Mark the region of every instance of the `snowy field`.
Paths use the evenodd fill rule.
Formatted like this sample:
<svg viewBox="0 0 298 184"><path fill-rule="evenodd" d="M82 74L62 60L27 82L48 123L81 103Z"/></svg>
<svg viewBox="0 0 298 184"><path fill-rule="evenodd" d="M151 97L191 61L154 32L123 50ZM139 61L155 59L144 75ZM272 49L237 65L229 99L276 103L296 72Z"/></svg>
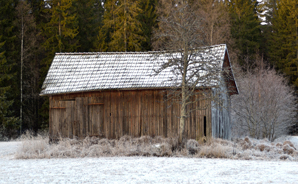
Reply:
<svg viewBox="0 0 298 184"><path fill-rule="evenodd" d="M61 159L42 159L20 160L14 159L14 153L21 144L20 142L0 142L0 184L25 183L104 183L298 183L298 162L282 161L233 160L223 159L180 158L158 157L111 157L93 158ZM298 137L293 137L290 139L294 144L298 145Z"/></svg>

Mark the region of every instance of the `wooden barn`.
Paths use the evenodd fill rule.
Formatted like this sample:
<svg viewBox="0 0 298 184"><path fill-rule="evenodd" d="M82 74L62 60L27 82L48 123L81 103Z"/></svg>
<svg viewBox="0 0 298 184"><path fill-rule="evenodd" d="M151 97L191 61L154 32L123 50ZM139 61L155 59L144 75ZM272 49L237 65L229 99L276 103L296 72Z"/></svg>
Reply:
<svg viewBox="0 0 298 184"><path fill-rule="evenodd" d="M139 136L147 135L169 137L178 135L179 127L180 104L175 102L176 99L166 100L168 91L172 84L167 80L173 75L170 71L166 71L154 76L154 70L158 66L152 62L152 52L133 52L131 53L57 53L54 58L42 87L40 95L49 97L49 130L50 138L54 139L60 136L72 138L74 137L83 138L87 136L100 136L108 138L118 138L124 135ZM233 79L228 79L222 88L227 89L232 87L235 90L222 94L223 104L226 108L220 107L209 100L205 100L197 101L187 108L192 108L186 120L185 129L186 138L198 139L204 136L209 137L218 137L230 139L230 119L229 104L230 95L237 94L238 92L237 86ZM222 68L228 68L232 75L231 65L226 45L218 45L210 47L219 53L218 60ZM201 98L200 95L194 95L193 100ZM213 89L203 89L211 92ZM197 90L201 90L199 86Z"/></svg>

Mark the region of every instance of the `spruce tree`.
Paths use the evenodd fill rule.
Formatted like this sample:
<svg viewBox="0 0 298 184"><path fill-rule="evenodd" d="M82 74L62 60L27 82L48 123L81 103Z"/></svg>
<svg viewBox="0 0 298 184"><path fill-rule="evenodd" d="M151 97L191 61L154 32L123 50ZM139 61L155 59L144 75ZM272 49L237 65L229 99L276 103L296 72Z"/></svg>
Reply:
<svg viewBox="0 0 298 184"><path fill-rule="evenodd" d="M3 47L5 43L6 42L0 42L0 139L4 136L12 137L12 136L16 135L17 132L19 127L18 120L18 119L12 116L12 112L10 110L11 105L12 107L13 101L14 100L8 100L7 97L7 92L11 87L9 84L9 80L14 76L10 73L12 65L7 62L5 55L5 51L3 51ZM0 40L2 38L1 34L0 36Z"/></svg>
<svg viewBox="0 0 298 184"><path fill-rule="evenodd" d="M44 53L44 57L41 64L40 74L41 76L40 81L44 81L45 78L50 65L54 57L55 53L60 52L76 52L79 46L79 42L76 37L78 34L78 23L76 10L74 6L75 0L47 0L43 8L44 18L48 18L48 21L38 26L41 28L41 33L45 39L43 43ZM48 116L49 108L48 103L48 98L46 98L40 110L40 114L43 119L43 125L48 125Z"/></svg>
<svg viewBox="0 0 298 184"><path fill-rule="evenodd" d="M50 16L50 20L44 26L42 30L42 34L47 38L43 44L46 51L46 55L47 57L43 60L43 64L44 68L43 67L42 74L44 78L45 76L54 56L56 52L72 52L76 51L79 46L76 37L78 34L78 26L77 15L73 6L73 2L76 0L52 0L47 2L51 8L44 9Z"/></svg>
<svg viewBox="0 0 298 184"><path fill-rule="evenodd" d="M125 0L115 1L111 0L113 1L108 1L105 5L106 9L103 22L103 27L101 28L101 32L99 36L99 41L100 39L102 43L102 39L109 38L107 46L109 51L138 51L145 50L142 48L142 44L146 39L143 33L141 21L140 22L139 17L142 13L142 9L140 7L139 1L131 0Z"/></svg>
<svg viewBox="0 0 298 184"><path fill-rule="evenodd" d="M143 33L145 37L145 41L142 42L142 50L146 50L147 51L152 50L152 39L153 29L157 27L157 12L156 8L157 4L157 0L145 0L147 1L142 1L140 2L140 6L142 10L142 12L144 13L140 14L139 19L142 24L142 27Z"/></svg>
<svg viewBox="0 0 298 184"><path fill-rule="evenodd" d="M271 37L270 52L270 62L276 67L282 71L290 77L290 81L298 88L298 27L298 2L295 0L286 0L277 2L277 8L273 16L272 25L273 29Z"/></svg>
<svg viewBox="0 0 298 184"><path fill-rule="evenodd" d="M113 50L109 48L109 44L111 40L111 34L112 36L115 31L116 27L116 20L115 22L116 16L116 12L115 14L117 7L117 1L115 0L106 0L106 2L104 4L104 9L105 9L103 17L102 24L99 28L99 33L98 33L96 42L94 43L96 50L97 51L102 52L111 51Z"/></svg>
<svg viewBox="0 0 298 184"><path fill-rule="evenodd" d="M19 116L19 106L20 108L19 99L19 80L15 74L18 70L19 67L17 66L19 49L16 37L16 29L13 23L16 18L15 15L15 8L19 0L0 0L0 40L1 46L0 50L1 56L1 78L0 87L4 91L0 94L5 94L4 96L2 95L2 102L7 105L3 105L2 114L7 114L1 117L7 117L5 121L1 122L4 124L6 123L6 135L10 137L16 135L18 126L14 118ZM12 119L12 122L7 120Z"/></svg>
<svg viewBox="0 0 298 184"><path fill-rule="evenodd" d="M231 35L234 40L234 45L233 49L238 49L238 60L241 65L245 63L251 65L254 60L255 60L256 54L259 50L260 46L260 38L261 34L260 27L260 21L257 14L258 2L255 0L233 0L225 2L228 4L229 11L231 23Z"/></svg>
<svg viewBox="0 0 298 184"><path fill-rule="evenodd" d="M77 0L74 4L76 10L78 23L78 34L76 37L80 46L77 51L84 52L93 51L96 44L93 43L96 41L98 34L100 26L101 27L104 10L103 7L103 0L91 0L86 2L85 0Z"/></svg>
<svg viewBox="0 0 298 184"><path fill-rule="evenodd" d="M68 52L77 50L78 45L75 39L78 33L78 26L77 15L74 9L73 4L74 0L53 0L51 1L47 1L51 7L49 10L51 15L50 21L45 25L44 32L47 37L47 39L44 45L46 49L56 52Z"/></svg>

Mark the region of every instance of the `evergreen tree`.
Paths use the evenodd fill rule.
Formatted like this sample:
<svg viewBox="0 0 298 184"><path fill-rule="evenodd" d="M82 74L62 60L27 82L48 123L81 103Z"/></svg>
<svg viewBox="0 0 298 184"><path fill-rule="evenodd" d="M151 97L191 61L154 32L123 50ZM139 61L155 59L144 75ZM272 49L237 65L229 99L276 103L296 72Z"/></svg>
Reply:
<svg viewBox="0 0 298 184"><path fill-rule="evenodd" d="M44 18L48 18L48 22L43 23L39 26L41 29L41 33L45 38L43 43L43 47L45 50L43 59L41 65L40 75L41 75L40 79L43 83L50 65L54 57L55 53L60 52L74 52L78 50L79 45L78 41L76 37L78 34L78 23L76 11L73 5L77 0L47 0L44 5L43 10ZM42 125L48 125L48 114L49 110L48 103L48 98L46 98L42 105L40 110L40 114L43 120Z"/></svg>
<svg viewBox="0 0 298 184"><path fill-rule="evenodd" d="M19 81L16 75L14 75L18 70L19 67L16 64L19 58L18 57L19 48L17 44L16 34L16 29L13 23L16 18L15 15L15 8L17 4L18 0L0 0L0 36L1 34L0 40L1 46L0 53L2 53L1 59L2 63L1 70L4 72L2 78L5 78L1 81L0 88L10 86L9 88L5 88L5 92L1 93L6 95L2 98L3 102L7 104L6 107L8 108L2 113L7 115L5 116L14 119L13 117L19 117L19 106L20 108L19 99L19 87L18 83ZM5 126L11 128L7 129L6 128L6 132L9 137L15 135L17 132L17 123L10 123ZM3 63L5 60L5 64ZM5 122L8 123L9 121Z"/></svg>
<svg viewBox="0 0 298 184"><path fill-rule="evenodd" d="M75 4L74 5L76 9L78 24L78 34L76 37L80 46L77 50L81 52L86 52L94 50L93 46L95 45L94 42L95 42L98 35L99 29L102 23L102 21L104 10L102 4L103 4L103 0L91 0L86 2L86 0L76 0Z"/></svg>
<svg viewBox="0 0 298 184"><path fill-rule="evenodd" d="M232 0L230 1L226 1L227 5L228 5L231 23L231 35L234 40L234 45L233 49L238 49L238 59L240 64L254 64L250 62L252 62L255 60L256 54L259 50L260 46L260 38L261 34L260 27L260 21L257 14L258 2L255 0Z"/></svg>
<svg viewBox="0 0 298 184"><path fill-rule="evenodd" d="M285 0L277 2L277 8L273 16L272 25L273 29L271 37L270 52L270 62L276 67L282 71L290 77L290 81L294 83L297 88L298 86L298 27L298 2L295 0Z"/></svg>
<svg viewBox="0 0 298 184"><path fill-rule="evenodd" d="M50 21L45 25L44 32L47 37L47 39L44 45L47 50L54 52L52 53L59 52L68 52L77 50L78 45L77 40L73 39L78 35L78 25L77 16L74 10L73 3L76 0L53 0L51 1L47 1L51 7L48 11L50 11L51 17Z"/></svg>
<svg viewBox="0 0 298 184"><path fill-rule="evenodd" d="M142 48L142 44L146 39L142 29L142 24L138 17L142 14L142 10L140 7L139 1L131 0L125 0L115 1L111 0L113 1L108 1L105 5L105 9L106 9L103 22L103 26L100 31L99 38L99 42L102 43L108 37L108 46L103 45L102 48L108 47L107 51L138 51L145 50Z"/></svg>
<svg viewBox="0 0 298 184"><path fill-rule="evenodd" d="M109 49L109 44L111 40L111 36L115 31L116 27L116 23L115 18L116 20L116 14L115 12L118 7L117 6L117 2L119 1L113 0L107 0L104 5L104 9L105 9L103 17L102 24L99 29L99 33L97 37L97 41L94 43L96 50L97 51L102 52L111 51L110 47Z"/></svg>
<svg viewBox="0 0 298 184"><path fill-rule="evenodd" d="M145 1L141 1L140 6L142 10L142 12L144 13L140 14L140 22L142 23L142 27L143 33L145 37L145 41L142 42L142 50L146 50L147 51L152 50L152 37L153 29L157 27L157 12L156 8L157 4L157 0L147 0Z"/></svg>
<svg viewBox="0 0 298 184"><path fill-rule="evenodd" d="M38 113L39 91L40 93L39 84L39 61L35 57L39 54L38 51L39 44L38 41L38 33L30 4L26 1L20 1L16 8L16 16L15 25L18 30L18 40L20 51L20 59L18 63L19 69L19 80L20 87L19 87L21 99L20 114L21 127L19 128L23 131L27 129L32 129L35 131L37 131L39 127L38 117Z"/></svg>
<svg viewBox="0 0 298 184"><path fill-rule="evenodd" d="M45 24L42 29L42 34L47 38L43 44L46 51L46 56L43 62L42 76L45 77L48 69L56 52L72 52L76 51L79 46L76 37L78 33L78 25L77 16L74 9L73 4L74 0L52 0L47 2L50 7L43 10L50 15L50 21Z"/></svg>
<svg viewBox="0 0 298 184"><path fill-rule="evenodd" d="M10 110L11 105L12 106L13 102L12 100L8 100L7 97L7 92L10 88L9 82L8 81L14 76L10 73L12 65L8 63L7 62L5 55L5 51L3 51L3 47L5 43L6 42L2 42L1 44L0 42L0 139L4 136L12 137L12 136L16 135L19 127L18 120L18 119L12 116L12 112ZM0 36L1 40L2 36Z"/></svg>

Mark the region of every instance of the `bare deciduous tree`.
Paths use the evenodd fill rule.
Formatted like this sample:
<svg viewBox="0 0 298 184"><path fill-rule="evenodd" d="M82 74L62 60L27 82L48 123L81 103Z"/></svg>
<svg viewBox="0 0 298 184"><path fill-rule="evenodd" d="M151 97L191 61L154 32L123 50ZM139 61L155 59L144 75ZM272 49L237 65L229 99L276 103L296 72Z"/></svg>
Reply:
<svg viewBox="0 0 298 184"><path fill-rule="evenodd" d="M198 93L202 94L201 96L207 96L204 100L212 98L210 90L203 90L216 86L218 86L221 81L221 74L223 71L219 63L218 54L218 50L208 47L204 39L204 34L201 17L198 14L198 9L195 4L191 4L187 1L161 1L162 15L159 20L159 28L155 33L155 39L154 46L156 50L161 50L165 51L156 54L161 54L168 59L162 63L159 63L160 69L155 72L158 73L170 69L174 76L171 80L172 86L174 90L171 94L174 98L178 98L181 105L179 129L179 143L181 144L184 138L185 121L187 117L187 106L193 102L192 97ZM201 90L198 92L198 86Z"/></svg>
<svg viewBox="0 0 298 184"><path fill-rule="evenodd" d="M29 1L20 1L16 8L17 18L14 23L17 28L18 28L19 32L18 36L20 44L20 73L20 119L21 123L20 128L20 132L22 132L22 129L26 124L32 126L32 124L36 124L38 114L37 113L37 109L38 107L36 103L39 97L39 86L38 82L39 74L39 65L36 59L36 53L38 49L38 44L37 42L38 34L35 21L33 16L31 7ZM23 109L24 105L31 108Z"/></svg>
<svg viewBox="0 0 298 184"><path fill-rule="evenodd" d="M238 77L238 83L240 91L239 95L234 95L232 98L232 117L234 130L232 131L238 136L248 135L255 138L267 138L272 141L278 137L288 132L288 128L292 125L295 119L297 107L296 102L296 98L294 95L294 91L291 87L287 86L287 82L283 76L279 75L272 69L262 69L262 68L252 71L248 71L244 74Z"/></svg>
<svg viewBox="0 0 298 184"><path fill-rule="evenodd" d="M231 40L230 31L230 21L228 11L224 4L224 2L216 0L199 0L198 3L199 3L198 16L202 16L202 23L206 42L210 45L226 43L230 41Z"/></svg>

